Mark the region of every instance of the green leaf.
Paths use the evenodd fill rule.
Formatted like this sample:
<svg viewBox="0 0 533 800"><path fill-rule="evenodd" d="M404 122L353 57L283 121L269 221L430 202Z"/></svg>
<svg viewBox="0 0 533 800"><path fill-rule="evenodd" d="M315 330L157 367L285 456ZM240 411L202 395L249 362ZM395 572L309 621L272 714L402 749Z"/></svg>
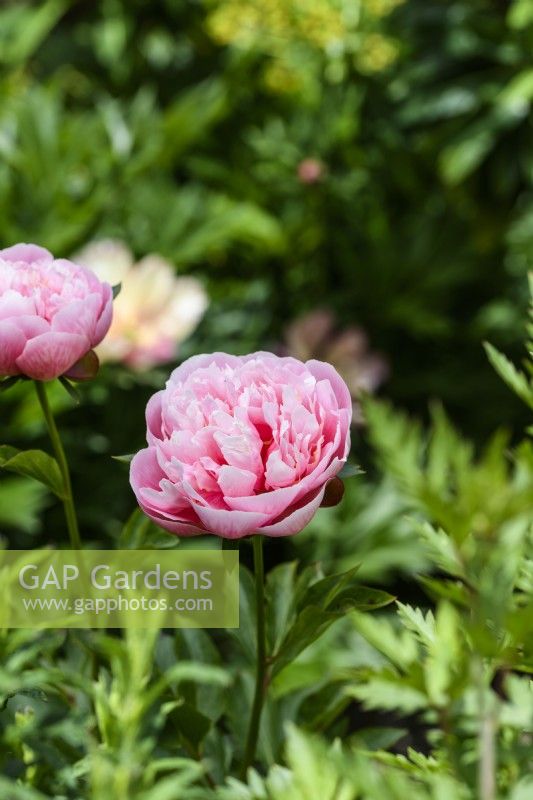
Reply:
<svg viewBox="0 0 533 800"><path fill-rule="evenodd" d="M306 729L316 731L326 730L343 712L350 702L350 697L346 694L344 684L332 682L324 686L306 698L299 709L299 716Z"/></svg>
<svg viewBox="0 0 533 800"><path fill-rule="evenodd" d="M21 451L9 446L0 446L0 468L22 475L33 478L46 486L60 498L64 500L65 494L62 477L58 463L53 457L42 451L38 450Z"/></svg>
<svg viewBox="0 0 533 800"><path fill-rule="evenodd" d="M72 385L68 379L62 376L58 379L60 383L77 406L81 401L81 397L76 387Z"/></svg>
<svg viewBox="0 0 533 800"><path fill-rule="evenodd" d="M529 68L520 72L506 85L497 98L498 103L511 109L520 105L528 107L533 97L533 69Z"/></svg>
<svg viewBox="0 0 533 800"><path fill-rule="evenodd" d="M440 599L447 600L458 606L465 608L469 608L471 604L472 598L464 584L459 581L433 578L425 576L421 576L419 580L431 599L436 600Z"/></svg>
<svg viewBox="0 0 533 800"><path fill-rule="evenodd" d="M46 800L46 795L35 789L15 782L6 777L0 776L0 790L2 797L8 798L11 800Z"/></svg>
<svg viewBox="0 0 533 800"><path fill-rule="evenodd" d="M504 355L497 350L489 343L484 343L485 350L492 365L511 390L515 392L529 407L533 409L533 386L523 373L517 370L513 363Z"/></svg>
<svg viewBox="0 0 533 800"><path fill-rule="evenodd" d="M223 115L227 107L227 88L220 80L207 80L180 94L179 98L170 105L166 111L164 119L163 130L165 145L163 152L163 157L169 164L185 151L192 143L196 143L201 136L206 134Z"/></svg>
<svg viewBox="0 0 533 800"><path fill-rule="evenodd" d="M179 704L169 713L168 717L175 727L179 735L185 742L189 750L197 752L202 742L209 732L212 726L212 722L208 717L201 713L190 703L184 702Z"/></svg>
<svg viewBox="0 0 533 800"><path fill-rule="evenodd" d="M22 379L21 376L13 376L6 378L0 382L0 393L7 391L15 385Z"/></svg>
<svg viewBox="0 0 533 800"><path fill-rule="evenodd" d="M387 592L369 587L363 586L355 586L346 589L337 595L334 601L330 605L328 609L340 614L341 616L353 610L364 611L372 611L386 606L394 602L395 597Z"/></svg>
<svg viewBox="0 0 533 800"><path fill-rule="evenodd" d="M279 565L269 572L266 581L267 623L270 645L270 652L275 652L280 645L290 620L293 607L297 561Z"/></svg>
<svg viewBox="0 0 533 800"><path fill-rule="evenodd" d="M50 32L65 11L67 6L66 0L50 0L32 7L25 3L17 4L4 10L0 18L0 28L2 32L0 36L0 61L10 64L20 64L31 56Z"/></svg>
<svg viewBox="0 0 533 800"><path fill-rule="evenodd" d="M341 479L344 480L348 478L363 474L365 473L359 466L346 462L337 476Z"/></svg>
<svg viewBox="0 0 533 800"><path fill-rule="evenodd" d="M412 632L404 629L397 631L391 621L385 618L357 612L351 616L355 627L361 636L395 665L406 672L418 658L419 652L417 641Z"/></svg>
<svg viewBox="0 0 533 800"><path fill-rule="evenodd" d="M325 609L332 603L339 593L343 591L355 578L360 565L356 565L343 573L337 573L312 582L306 586L302 586L302 582L310 579L313 573L304 571L299 581L300 585L297 597L297 610L303 610L310 605L318 605Z"/></svg>
<svg viewBox="0 0 533 800"><path fill-rule="evenodd" d="M0 485L0 528L7 526L15 528L30 534L37 532L40 526L41 511L47 501L45 486L23 477L2 478Z"/></svg>
<svg viewBox="0 0 533 800"><path fill-rule="evenodd" d="M254 578L248 569L241 565L239 572L239 628L231 629L228 632L239 644L246 658L251 664L255 664L256 654L256 618L255 587Z"/></svg>
<svg viewBox="0 0 533 800"><path fill-rule="evenodd" d="M150 550L175 549L180 547L181 541L178 537L174 536L160 528L137 507L132 513L126 522L119 536L118 542L118 546L124 549L141 549Z"/></svg>
<svg viewBox="0 0 533 800"><path fill-rule="evenodd" d="M127 464L130 464L136 454L134 453L132 454L126 454L122 455L112 456L112 459L119 462Z"/></svg>
<svg viewBox="0 0 533 800"><path fill-rule="evenodd" d="M120 293L122 289L122 283L118 283L112 287L113 299L116 299Z"/></svg>
<svg viewBox="0 0 533 800"><path fill-rule="evenodd" d="M180 660L187 660L202 664L211 664L217 666L221 665L222 659L209 632L202 629L184 629L179 632L176 642L176 648L172 648L171 655L174 662L177 656ZM203 715L214 722L221 717L231 699L224 687L217 686L213 684L198 684L181 690L185 701L189 702Z"/></svg>
<svg viewBox="0 0 533 800"><path fill-rule="evenodd" d="M515 2L510 6L507 19L509 26L517 30L521 30L524 29L533 22L533 6L529 0L515 0Z"/></svg>
<svg viewBox="0 0 533 800"><path fill-rule="evenodd" d="M159 698L168 687L177 688L182 682L189 682L201 684L210 684L227 688L231 682L231 675L221 667L193 662L187 662L183 661L174 665L165 671L159 679L155 680L147 691L144 698L145 707L147 708Z"/></svg>
<svg viewBox="0 0 533 800"><path fill-rule="evenodd" d="M353 610L369 611L392 602L392 596L384 592L359 585L356 581L357 565L346 572L316 579L320 574L315 566L308 567L296 576L296 563L279 565L268 575L266 586L267 612L267 628L269 639L269 649L274 662L273 675L279 673L281 669L318 638L337 620ZM254 646L247 640L248 651ZM241 569L241 578L248 574ZM241 605L244 598L241 593Z"/></svg>
<svg viewBox="0 0 533 800"><path fill-rule="evenodd" d="M350 611L371 611L382 607L392 602L394 598L388 593L361 586L351 586L335 594L326 609L317 605L308 605L299 613L294 623L284 638L278 651L274 656L273 676L277 673L324 633L331 625Z"/></svg>
<svg viewBox="0 0 533 800"><path fill-rule="evenodd" d="M370 677L368 681L346 688L348 693L362 702L367 709L375 709L396 710L410 714L425 708L427 703L424 693L416 688L408 685L402 678L385 670L381 675Z"/></svg>
<svg viewBox="0 0 533 800"><path fill-rule="evenodd" d="M48 697L45 691L39 688L31 688L29 689L21 689L21 690L9 693L3 698L0 704L0 711L6 710L9 700L17 696L24 696L43 701L47 701Z"/></svg>
<svg viewBox="0 0 533 800"><path fill-rule="evenodd" d="M488 155L495 142L495 131L484 122L483 126L473 125L464 130L456 140L444 148L439 159L440 171L445 181L453 186L460 183L476 170Z"/></svg>

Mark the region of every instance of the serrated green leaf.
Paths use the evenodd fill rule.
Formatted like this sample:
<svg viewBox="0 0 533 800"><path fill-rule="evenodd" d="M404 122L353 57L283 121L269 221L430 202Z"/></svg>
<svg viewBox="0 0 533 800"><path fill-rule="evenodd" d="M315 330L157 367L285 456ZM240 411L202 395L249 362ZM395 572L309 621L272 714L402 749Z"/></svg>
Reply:
<svg viewBox="0 0 533 800"><path fill-rule="evenodd" d="M522 372L516 369L514 365L505 355L501 353L488 343L485 343L484 346L491 363L500 376L509 387L513 391L533 410L533 385Z"/></svg>
<svg viewBox="0 0 533 800"><path fill-rule="evenodd" d="M368 679L364 684L347 687L347 693L361 701L367 709L397 710L410 714L425 708L428 703L423 692L406 684L401 677L390 674L383 674Z"/></svg>

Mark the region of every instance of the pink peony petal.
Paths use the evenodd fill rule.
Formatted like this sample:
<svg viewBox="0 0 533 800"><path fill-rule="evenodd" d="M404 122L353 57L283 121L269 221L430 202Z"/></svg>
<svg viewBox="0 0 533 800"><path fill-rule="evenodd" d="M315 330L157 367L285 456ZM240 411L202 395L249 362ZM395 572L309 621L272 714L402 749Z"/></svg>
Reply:
<svg viewBox="0 0 533 800"><path fill-rule="evenodd" d="M223 464L219 471L218 478L218 484L223 494L229 497L240 497L249 495L253 493L257 480L257 475L252 472Z"/></svg>
<svg viewBox="0 0 533 800"><path fill-rule="evenodd" d="M228 539L236 539L256 533L261 526L267 521L266 515L257 513L225 510L196 505L195 509L207 533L212 533Z"/></svg>
<svg viewBox="0 0 533 800"><path fill-rule="evenodd" d="M156 514L150 513L143 509L144 513L152 519L155 524L176 535L182 537L189 537L205 535L206 531L189 524L175 520L165 519L158 517Z"/></svg>
<svg viewBox="0 0 533 800"><path fill-rule="evenodd" d="M269 487L281 487L290 485L294 483L296 476L296 468L288 465L283 461L279 450L275 450L268 456L265 473L266 482Z"/></svg>
<svg viewBox="0 0 533 800"><path fill-rule="evenodd" d="M334 367L328 363L315 360L312 360L305 363L310 371L319 381L326 380L330 383L336 397L339 409L341 410L340 418L341 422L341 433L342 443L340 457L347 458L350 448L350 426L352 418L353 408L350 392L345 382Z"/></svg>
<svg viewBox="0 0 533 800"><path fill-rule="evenodd" d="M171 384L182 382L194 372L199 369L204 369L213 364L219 367L230 366L237 366L240 362L239 357L226 354L225 353L215 352L216 353L193 356L186 360L171 373L168 383Z"/></svg>
<svg viewBox="0 0 533 800"><path fill-rule="evenodd" d="M17 366L16 361L26 344L26 338L24 334L13 322L7 321L0 321L0 376L7 376L19 374L20 370Z"/></svg>
<svg viewBox="0 0 533 800"><path fill-rule="evenodd" d="M333 477L342 469L343 462L337 458L326 467L322 466L316 472L312 473L291 486L280 488L269 492L265 492L245 497L234 498L230 497L225 498L226 503L231 509L262 513L268 516L269 521L285 512L287 508L296 503L302 498Z"/></svg>
<svg viewBox="0 0 533 800"><path fill-rule="evenodd" d="M0 296L0 320L7 319L14 317L25 315L35 315L35 300L31 297L26 297L13 290L9 290Z"/></svg>
<svg viewBox="0 0 533 800"><path fill-rule="evenodd" d="M22 353L17 359L17 366L21 373L35 380L51 380L63 374L90 349L89 340L85 337L78 334L58 332L49 332L36 337L28 341Z"/></svg>
<svg viewBox="0 0 533 800"><path fill-rule="evenodd" d="M51 262L53 258L52 254L46 249L34 244L30 244L20 243L4 249L0 250L0 259L6 261L15 262L24 262L30 264L36 262Z"/></svg>
<svg viewBox="0 0 533 800"><path fill-rule="evenodd" d="M108 283L101 284L102 294L102 303L99 316L91 344L92 347L96 347L105 337L111 325L113 316L113 291Z"/></svg>
<svg viewBox="0 0 533 800"><path fill-rule="evenodd" d="M319 380L328 380L331 385L337 399L339 408L351 409L352 405L352 401L350 393L346 384L335 368L329 363L316 360L311 360L306 362L306 366L313 375Z"/></svg>
<svg viewBox="0 0 533 800"><path fill-rule="evenodd" d="M293 535L297 534L307 526L319 508L323 499L326 487L324 486L312 494L303 499L297 507L292 507L281 517L270 524L261 528L259 532L263 535L273 537Z"/></svg>
<svg viewBox="0 0 533 800"><path fill-rule="evenodd" d="M189 536L198 535L204 532L201 528L185 520L173 518L161 511L154 508L154 502L147 501L147 495L149 491L155 493L159 488L159 484L163 477L163 473L159 466L154 448L147 448L138 452L133 459L130 466L130 481L138 502L143 511L160 526L179 536Z"/></svg>
<svg viewBox="0 0 533 800"><path fill-rule="evenodd" d="M94 338L99 309L101 304L101 298L96 294L91 294L86 296L83 300L74 300L61 308L55 315L52 321L52 330L57 332L76 333L85 336L91 342Z"/></svg>
<svg viewBox="0 0 533 800"><path fill-rule="evenodd" d="M162 434L161 427L162 423L161 414L161 405L164 392L163 390L154 394L149 400L146 408L147 438L149 444L153 444L153 438L162 439Z"/></svg>
<svg viewBox="0 0 533 800"><path fill-rule="evenodd" d="M30 339L50 331L50 325L47 321L40 317L32 315L22 315L10 319L9 321L13 322L24 334L26 339Z"/></svg>
<svg viewBox="0 0 533 800"><path fill-rule="evenodd" d="M148 487L154 489L159 489L159 483L164 478L164 474L158 463L155 448L146 448L137 452L130 464L130 482L134 492L139 500L140 489Z"/></svg>

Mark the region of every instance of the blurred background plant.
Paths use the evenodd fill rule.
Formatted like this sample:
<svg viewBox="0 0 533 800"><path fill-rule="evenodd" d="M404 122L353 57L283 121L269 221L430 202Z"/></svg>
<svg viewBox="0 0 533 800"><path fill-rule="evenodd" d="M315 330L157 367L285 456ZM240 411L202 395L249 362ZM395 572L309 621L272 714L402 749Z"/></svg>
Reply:
<svg viewBox="0 0 533 800"><path fill-rule="evenodd" d="M101 240L89 244L73 256L76 262L92 270L100 279L117 287L118 295L114 300L113 322L110 330L96 351L101 362L119 362L137 370L147 370L157 365L177 360L179 345L193 332L204 313L209 302L200 282L192 277L176 278L171 264L156 254L145 256L138 264L134 264L132 255L127 246L118 240Z"/></svg>
<svg viewBox="0 0 533 800"><path fill-rule="evenodd" d="M128 298L127 279L157 259L157 275L182 298L193 286L195 304L186 326L163 328L172 341L134 364L123 344L94 383L81 388L81 408L58 385L49 392L68 448L85 540L104 546L124 545L123 524L134 507L124 466L110 457L142 447L144 405L178 360L202 351L265 349L334 361L349 383L360 424L360 391L378 392L430 425L429 401L442 401L452 425L433 410L434 435L457 444L457 460L468 464L460 511L476 528L468 563L487 603L497 581L487 542L504 558L508 532L530 463L526 449L513 449L529 419L527 407L499 380L480 346L485 338L517 364L522 360L528 272L533 268L533 9L528 0L8 0L0 8L0 244L34 240L66 258L102 242L115 242L101 267L123 280L128 343L143 331L143 343L162 339L151 310ZM283 724L293 721L313 733L351 735L350 745L392 748L399 760L379 755L380 772L305 733L291 732L284 767L221 791L224 798L309 798L310 760L332 761L328 786L347 785L347 797L471 798L479 703L459 676L473 649L456 631L465 624L456 574L430 586L412 580L420 572L443 578L441 526L458 545L453 458L445 448L427 471L408 455L425 447L407 424L383 410L353 430L354 455L366 473L348 482L341 506L322 510L302 535L266 550L269 568L289 559L321 563L325 573L359 567L359 574L424 612L389 614L374 627L350 619L304 651L277 678L261 749L262 768L283 757ZM84 796L86 776L94 769L95 800L106 797L108 775L125 763L124 792L146 800L193 794L204 754L218 783L228 771L238 719L225 711L226 690L212 685L164 695L173 708L139 708L130 740L125 735L120 705L129 701L125 676L132 672L142 688L150 671L134 641L116 647L87 638L4 635L0 691L11 698L1 719L3 796L31 800ZM65 542L61 510L39 485L0 472L0 531L9 546L30 547ZM498 788L508 800L528 798L527 761L517 732L531 705L519 676L514 675L497 712L506 723L499 741L511 743L500 767ZM0 396L1 442L21 447L48 447L33 393L23 383ZM208 635L178 635L155 645L158 668L163 674L177 657L219 666L230 645ZM523 631L514 629L505 655L491 651L484 681L532 666L517 659ZM482 619L494 630L494 607L478 609L475 656L486 650ZM132 767L156 751L168 760L138 783ZM481 462L473 456L502 423L511 431L508 444L499 439ZM526 388L494 349L490 360L523 398ZM245 702L249 657L244 633L237 678ZM514 573L506 581L529 608L529 583ZM139 546L164 546L152 529L131 539ZM95 762L85 762L87 725L95 743ZM450 483L433 484L443 462L451 468ZM508 617L517 610L508 591L499 604ZM455 732L447 736L442 707L449 706ZM473 447L466 453L456 429L467 432ZM414 657L399 665L393 659L397 649ZM392 645L385 654L376 645L378 634ZM47 697L24 694L45 684ZM505 466L510 451L515 472Z"/></svg>
<svg viewBox="0 0 533 800"><path fill-rule="evenodd" d="M531 156L532 20L528 2L387 0L290 0L187 2L180 0L49 0L5 3L0 10L0 238L4 244L32 239L67 257L98 240L120 240L136 262L154 252L174 268L179 279L201 280L210 308L196 329L192 323L175 334L178 357L215 349L243 352L259 348L320 353L338 362L354 391L379 389L411 411L425 415L428 396L442 399L453 419L479 441L502 420L519 428L525 413L498 381L479 348L484 337L518 357L527 293L525 274L533 265ZM88 486L96 502L82 511L83 524L98 537L110 536L131 507L119 466L103 487L96 466L100 457L130 451L142 443L138 424L146 398L170 370L149 358L135 376L124 366L107 367L99 384L85 389L84 436L93 455L75 455L74 480ZM40 434L29 397L21 407L17 397L0 399L3 420L24 439ZM53 506L45 517L48 531L60 526ZM317 342L318 323L332 329ZM61 422L75 441L67 412ZM109 510L105 520L98 518L97 506ZM363 441L356 458L366 461Z"/></svg>

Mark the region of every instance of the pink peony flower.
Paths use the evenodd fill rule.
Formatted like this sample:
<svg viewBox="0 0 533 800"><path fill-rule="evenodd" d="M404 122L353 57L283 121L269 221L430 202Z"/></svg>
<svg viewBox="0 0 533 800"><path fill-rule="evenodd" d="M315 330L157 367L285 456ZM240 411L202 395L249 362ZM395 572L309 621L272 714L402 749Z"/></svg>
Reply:
<svg viewBox="0 0 533 800"><path fill-rule="evenodd" d="M157 524L178 535L187 537L209 532L231 540L258 533L270 536L284 536L298 533L306 526L321 504L327 484L341 469L349 453L352 404L348 388L331 364L313 360L304 364L296 359L259 352L241 358L220 353L191 357L173 372L165 388L151 398L146 409L148 447L136 454L131 465L130 480L140 506Z"/></svg>
<svg viewBox="0 0 533 800"><path fill-rule="evenodd" d="M102 340L110 326L112 317L112 290L110 284L102 283L89 270L63 259L55 260L47 250L32 244L19 244L0 251L0 375L8 376L21 375L44 381L53 379L66 373L95 346Z"/></svg>

